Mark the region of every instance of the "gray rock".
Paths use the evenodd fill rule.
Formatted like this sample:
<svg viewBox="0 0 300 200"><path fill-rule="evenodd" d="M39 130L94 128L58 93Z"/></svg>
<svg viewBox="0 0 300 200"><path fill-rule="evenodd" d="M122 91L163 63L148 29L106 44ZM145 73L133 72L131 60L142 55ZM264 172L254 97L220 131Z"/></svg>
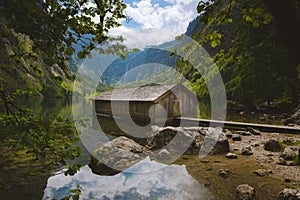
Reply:
<svg viewBox="0 0 300 200"><path fill-rule="evenodd" d="M252 150L250 146L244 146L241 151L241 154L244 155L248 156L253 155L253 154Z"/></svg>
<svg viewBox="0 0 300 200"><path fill-rule="evenodd" d="M292 161L287 161L286 164L288 166L295 166L295 163Z"/></svg>
<svg viewBox="0 0 300 200"><path fill-rule="evenodd" d="M282 122L284 125L292 124L294 121L290 118L285 118L287 119L283 119Z"/></svg>
<svg viewBox="0 0 300 200"><path fill-rule="evenodd" d="M240 135L241 134L232 134L232 140L235 141L241 141L242 139Z"/></svg>
<svg viewBox="0 0 300 200"><path fill-rule="evenodd" d="M246 111L241 111L239 114L239 115L244 116L246 113Z"/></svg>
<svg viewBox="0 0 300 200"><path fill-rule="evenodd" d="M222 132L218 139L216 144L215 145L213 149L210 153L210 154L217 155L225 154L229 152L230 152L230 148L228 140L225 134L223 133Z"/></svg>
<svg viewBox="0 0 300 200"><path fill-rule="evenodd" d="M172 141L174 142L168 147L175 149L177 148L175 147L182 148L186 148L186 146L181 146L186 144L188 145L192 143L193 139L196 135L200 135L198 139L202 141L203 137L196 131L193 132L189 131L184 131L182 128L178 127L164 127L160 128L156 128L156 129L152 135L152 136L148 138L146 143L147 143L146 147L152 151L157 150L159 150L167 146ZM177 135L177 137L176 141L173 140ZM191 134L196 134L194 135Z"/></svg>
<svg viewBox="0 0 300 200"><path fill-rule="evenodd" d="M91 160L89 165L93 172L97 174L104 175L113 175L118 173L130 167L146 157L146 152L143 146L140 145L134 141L128 138L122 136L99 146L96 149L92 155Z"/></svg>
<svg viewBox="0 0 300 200"><path fill-rule="evenodd" d="M266 118L264 117L259 117L259 121L266 121Z"/></svg>
<svg viewBox="0 0 300 200"><path fill-rule="evenodd" d="M264 145L264 149L268 151L277 152L281 151L281 147L279 141L274 139L269 139Z"/></svg>
<svg viewBox="0 0 300 200"><path fill-rule="evenodd" d="M284 152L280 155L280 157L287 161L288 160L294 160L296 158L296 154L290 147L286 147L288 148L285 148Z"/></svg>
<svg viewBox="0 0 300 200"><path fill-rule="evenodd" d="M152 151L159 150L166 147L168 151L175 153L181 153L185 152L185 154L198 154L201 148L201 153L206 154L224 154L229 152L229 143L227 138L220 128L211 128L207 129L199 127L188 127L184 128L178 127L166 127L160 128L156 127L152 136L148 138L146 143L146 147Z"/></svg>
<svg viewBox="0 0 300 200"><path fill-rule="evenodd" d="M285 160L283 158L279 158L278 162L277 163L277 164L282 165L286 165L287 164Z"/></svg>
<svg viewBox="0 0 300 200"><path fill-rule="evenodd" d="M226 158L231 159L237 159L238 157L238 155L234 153L227 153L226 156Z"/></svg>
<svg viewBox="0 0 300 200"><path fill-rule="evenodd" d="M254 175L255 174L261 177L267 176L273 173L272 170L261 169L257 169L259 170L254 171Z"/></svg>
<svg viewBox="0 0 300 200"><path fill-rule="evenodd" d="M248 130L254 135L260 135L261 134L259 130L252 128Z"/></svg>
<svg viewBox="0 0 300 200"><path fill-rule="evenodd" d="M232 134L233 135L231 131L227 130L225 133L226 137L228 138L232 138Z"/></svg>
<svg viewBox="0 0 300 200"><path fill-rule="evenodd" d="M278 200L300 200L300 190L292 189L285 189L279 193L278 196Z"/></svg>
<svg viewBox="0 0 300 200"><path fill-rule="evenodd" d="M231 172L229 169L220 169L219 171L219 175L224 178L228 178L230 176Z"/></svg>
<svg viewBox="0 0 300 200"><path fill-rule="evenodd" d="M251 144L252 147L256 147L260 146L260 143L259 142L255 142Z"/></svg>
<svg viewBox="0 0 300 200"><path fill-rule="evenodd" d="M247 184L243 184L239 185L236 189L236 193L237 197L238 200L253 200L257 199L257 197L256 190L252 187Z"/></svg>
<svg viewBox="0 0 300 200"><path fill-rule="evenodd" d="M251 136L252 135L251 132L247 131L237 131L237 135L238 134L245 136Z"/></svg>

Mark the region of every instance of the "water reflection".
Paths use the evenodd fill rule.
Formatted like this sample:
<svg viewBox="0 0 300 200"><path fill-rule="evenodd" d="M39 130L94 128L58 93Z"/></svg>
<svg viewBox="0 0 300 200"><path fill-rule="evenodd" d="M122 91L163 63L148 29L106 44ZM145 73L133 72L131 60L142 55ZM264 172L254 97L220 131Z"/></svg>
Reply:
<svg viewBox="0 0 300 200"><path fill-rule="evenodd" d="M65 176L61 174L56 175L49 178L44 193L43 200L46 200L54 198L59 199L69 195L70 189L74 189L78 184L83 188L80 199L100 199L107 200L112 199L116 200L139 199L147 200L154 199L215 199L209 190L199 183L189 175L184 165L166 165L152 161L148 157L125 171L113 176L101 176L93 174L88 166L83 167L78 173L73 176ZM139 172L152 171L151 173L141 173ZM159 168L161 170L154 171L152 170ZM128 173L133 171L136 173Z"/></svg>

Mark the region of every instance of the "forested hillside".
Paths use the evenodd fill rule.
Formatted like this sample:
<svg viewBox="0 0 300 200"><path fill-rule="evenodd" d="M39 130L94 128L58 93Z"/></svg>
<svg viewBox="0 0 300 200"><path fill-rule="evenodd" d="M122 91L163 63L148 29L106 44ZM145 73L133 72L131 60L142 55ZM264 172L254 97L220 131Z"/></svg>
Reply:
<svg viewBox="0 0 300 200"><path fill-rule="evenodd" d="M275 106L282 108L293 107L297 106L299 90L299 74L300 70L299 59L299 37L300 33L296 27L300 26L299 2L295 0L291 0L283 2L277 1L211 1L205 2L201 1L198 6L198 11L201 15L197 20L201 30L196 30L191 33L194 39L204 46L214 59L222 75L225 85L228 99L242 102L250 108L257 108L262 103L268 101L269 103L274 102ZM199 97L206 97L209 95L204 82L200 74L182 59L178 64L178 67L187 78L193 82L194 88L197 92Z"/></svg>
<svg viewBox="0 0 300 200"><path fill-rule="evenodd" d="M33 51L33 41L26 35L20 33L16 33L13 29L9 29L6 25L1 24L0 33L1 36L0 41L0 67L0 77L1 83L0 87L2 92L8 95L14 92L16 92L24 98L32 96L41 97L61 97L70 95L72 91L71 82L68 78L71 74L70 70L63 71L56 63L51 66L47 66L43 60L42 56Z"/></svg>

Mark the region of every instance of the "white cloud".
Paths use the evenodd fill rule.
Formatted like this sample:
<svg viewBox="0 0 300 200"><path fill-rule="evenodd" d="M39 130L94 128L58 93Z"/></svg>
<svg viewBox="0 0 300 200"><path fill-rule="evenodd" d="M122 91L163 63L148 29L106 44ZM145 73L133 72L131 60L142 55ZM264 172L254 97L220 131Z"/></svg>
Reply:
<svg viewBox="0 0 300 200"><path fill-rule="evenodd" d="M184 33L190 21L194 19L197 16L196 7L198 3L198 0L166 0L170 5L163 7L156 3L155 4L150 0L142 0L131 5L127 5L126 12L133 20L135 23L139 24L140 29L134 28L130 28L130 21L128 25L123 22L124 26L111 30L110 33L112 35L122 35L127 40L126 43L129 47L135 47L142 48L146 46L153 45L161 44L161 43L173 40L175 36Z"/></svg>
<svg viewBox="0 0 300 200"><path fill-rule="evenodd" d="M126 45L130 48L138 48L142 49L147 46L152 46L161 44L165 42L173 40L179 33L175 31L170 31L170 29L159 28L147 29L130 29L125 27L121 27L123 28L116 29L110 32L110 34L114 36L121 35L126 39Z"/></svg>
<svg viewBox="0 0 300 200"><path fill-rule="evenodd" d="M213 195L204 185L200 184L190 175L188 173L185 166L171 165L166 165L154 162L147 158L146 159L136 164L126 171L112 176L100 176L92 173L88 166L81 168L80 171L73 176L65 176L62 174L50 177L47 182L47 185L44 191L43 200L47 200L53 198L60 199L69 194L71 189L76 188L76 185L80 185L82 189L81 199L108 199L115 199L119 197L118 199L125 199L128 194L132 196L132 199L148 199L152 198L156 199L215 199Z"/></svg>

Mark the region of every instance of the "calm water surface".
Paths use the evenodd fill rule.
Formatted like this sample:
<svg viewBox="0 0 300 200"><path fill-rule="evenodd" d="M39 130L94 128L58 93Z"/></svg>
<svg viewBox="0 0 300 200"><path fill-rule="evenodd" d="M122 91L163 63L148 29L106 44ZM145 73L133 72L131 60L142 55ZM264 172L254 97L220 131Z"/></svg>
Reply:
<svg viewBox="0 0 300 200"><path fill-rule="evenodd" d="M34 193L27 189L32 187L18 188L18 195L14 199L40 199L42 195L43 200L60 199L70 194L70 190L76 188L79 184L82 189L82 193L79 199L102 199L106 200L111 199L117 200L140 199L214 199L212 193L205 187L197 182L193 177L188 174L185 165L166 165L152 161L148 157L144 160L138 163L127 170L113 176L102 176L93 174L88 166L90 155L86 148L91 152L100 144L106 142L113 137L107 135L103 136L93 129L87 128L84 131L85 135L83 143L78 144L81 148L83 153L82 157L75 160L71 163L82 163L85 165L73 176L65 176L62 172L63 168L53 172L53 175L48 178L43 180L45 185L41 195L39 192ZM72 106L79 110L84 110L92 104L89 100L74 104L70 100L54 99L50 99L39 102L32 102L30 106L37 115L48 116L56 112L60 117L72 118ZM210 108L209 104L201 103L199 106L202 118L209 118L210 112ZM104 129L111 134L119 132L117 128L108 124ZM153 170L153 169L162 168L159 170ZM152 171L146 173L145 171Z"/></svg>

